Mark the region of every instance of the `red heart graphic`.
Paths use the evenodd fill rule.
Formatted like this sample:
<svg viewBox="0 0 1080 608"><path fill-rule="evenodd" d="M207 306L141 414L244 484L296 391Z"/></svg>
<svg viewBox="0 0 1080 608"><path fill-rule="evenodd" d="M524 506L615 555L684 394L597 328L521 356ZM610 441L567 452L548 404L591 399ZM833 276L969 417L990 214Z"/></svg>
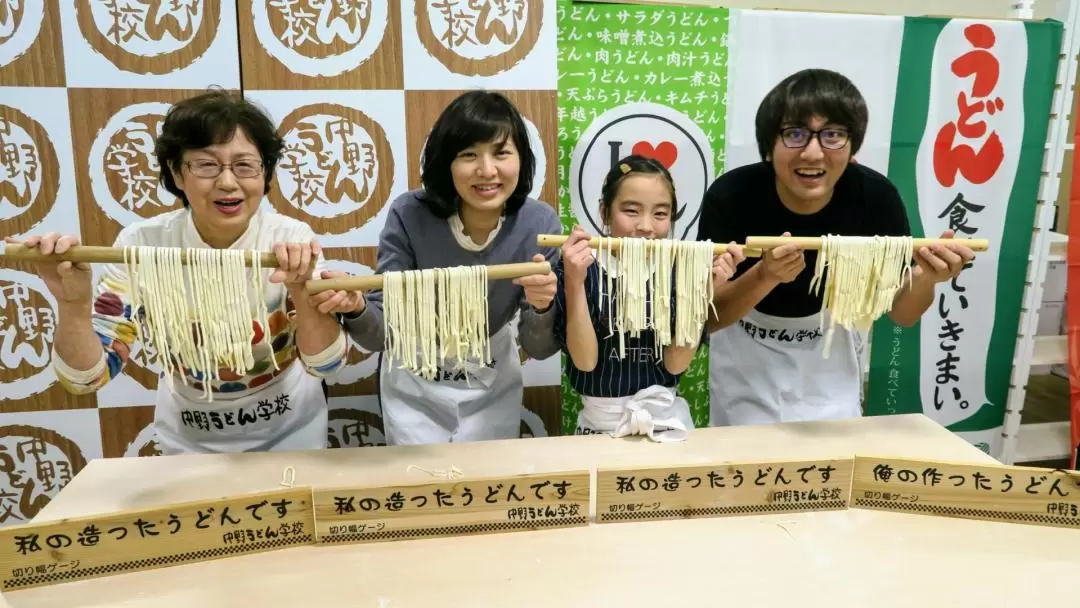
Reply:
<svg viewBox="0 0 1080 608"><path fill-rule="evenodd" d="M665 140L655 147L649 141L639 141L632 147L632 153L641 156L653 158L662 164L665 168L670 169L677 159L678 151L675 145Z"/></svg>

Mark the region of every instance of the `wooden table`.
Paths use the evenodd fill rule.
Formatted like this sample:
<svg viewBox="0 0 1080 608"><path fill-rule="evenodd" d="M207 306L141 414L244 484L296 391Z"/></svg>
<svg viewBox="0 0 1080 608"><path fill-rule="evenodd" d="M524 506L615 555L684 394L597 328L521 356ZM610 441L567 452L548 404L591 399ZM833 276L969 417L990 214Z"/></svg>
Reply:
<svg viewBox="0 0 1080 608"><path fill-rule="evenodd" d="M913 606L1064 606L1079 603L1074 581L1080 568L1080 531L859 510L611 524L527 532L354 545L304 547L6 593L12 608L177 608L329 606L392 608L437 607L638 606L870 607ZM296 453L93 460L34 521L43 521L279 488L285 466L295 467L297 485L327 486L389 484L431 480L424 472L405 472L411 463L431 469L461 468L467 478L583 468L841 457L862 454L986 463L995 461L922 415L908 415L835 422L699 429L683 444L661 444L602 436L546 438L432 446L346 449Z"/></svg>

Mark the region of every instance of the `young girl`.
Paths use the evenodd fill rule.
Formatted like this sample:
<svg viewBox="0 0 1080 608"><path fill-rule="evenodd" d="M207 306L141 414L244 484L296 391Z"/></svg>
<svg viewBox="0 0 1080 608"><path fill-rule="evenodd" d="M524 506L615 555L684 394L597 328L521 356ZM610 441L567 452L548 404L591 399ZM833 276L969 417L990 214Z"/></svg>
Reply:
<svg viewBox="0 0 1080 608"><path fill-rule="evenodd" d="M443 112L431 130L422 157L422 190L404 194L392 203L379 241L376 273L471 265L491 265L546 260L554 264L557 249L537 247L537 234L561 232L559 219L553 207L530 198L535 162L524 123L516 108L502 94L475 90L459 96ZM508 325L520 309L518 332L522 348L533 358L544 359L558 352L552 330L556 276L552 273L509 281L489 281L488 299L493 364L462 379L453 373L439 373L433 382L399 368L399 364L380 356L379 393L387 444L393 445L515 438L519 436L523 393L522 365ZM384 350L383 304L381 291L372 291L352 311L341 311L347 331L358 345L373 352Z"/></svg>
<svg viewBox="0 0 1080 608"><path fill-rule="evenodd" d="M665 346L661 362L655 351L655 336L652 330L643 331L637 338L626 336L623 354L620 359L620 336L610 335L608 315L612 314L607 306L601 307L600 288L607 283L607 275L618 275L618 259L596 254L587 244L591 236L578 226L562 247L562 256L555 268L558 284L555 308L555 339L570 358L566 371L570 384L582 397L583 408L578 417L576 434L608 433L618 436L644 434L657 441L680 441L693 426L687 402L675 394L679 379L693 358L696 347ZM668 170L654 159L631 155L621 160L608 174L603 184L600 212L610 237L669 238L673 213L677 207L674 185ZM713 257L714 283L723 283L733 274L741 250L734 248L733 252Z"/></svg>

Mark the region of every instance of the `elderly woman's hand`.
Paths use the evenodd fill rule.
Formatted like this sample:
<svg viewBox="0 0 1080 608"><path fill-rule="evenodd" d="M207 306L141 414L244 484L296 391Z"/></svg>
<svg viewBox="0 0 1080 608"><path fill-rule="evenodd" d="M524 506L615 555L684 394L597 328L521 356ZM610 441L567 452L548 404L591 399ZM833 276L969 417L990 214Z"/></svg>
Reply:
<svg viewBox="0 0 1080 608"><path fill-rule="evenodd" d="M321 246L315 241L308 243L278 243L273 246L272 250L277 258L279 268L273 272L270 278L271 283L283 283L287 290L291 292L300 293L306 291L306 282L310 279L321 251Z"/></svg>
<svg viewBox="0 0 1080 608"><path fill-rule="evenodd" d="M90 264L80 262L60 261L46 259L34 263L35 272L42 278L59 305L91 305L93 292L92 273ZM28 248L37 248L43 255L60 254L65 253L78 244L78 238L74 236L62 236L53 231L43 236L31 236L21 243ZM5 237L5 243L20 244L13 237Z"/></svg>

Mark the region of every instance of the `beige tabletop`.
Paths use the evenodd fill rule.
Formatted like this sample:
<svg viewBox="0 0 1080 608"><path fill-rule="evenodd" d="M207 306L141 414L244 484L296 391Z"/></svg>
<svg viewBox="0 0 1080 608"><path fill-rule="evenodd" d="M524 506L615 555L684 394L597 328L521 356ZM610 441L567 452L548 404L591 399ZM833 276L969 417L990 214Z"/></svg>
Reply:
<svg viewBox="0 0 1080 608"><path fill-rule="evenodd" d="M147 608L331 606L416 607L648 606L863 607L908 606L1080 606L1074 583L1080 566L1080 531L859 510L615 524L475 536L333 546L310 546L13 592L4 596L14 608ZM695 430L686 443L662 444L600 436L544 438L451 445L346 449L311 452L94 460L36 517L35 522L278 489L284 467L294 467L297 485L328 486L390 484L430 481L428 474L408 468L411 464L431 469L459 468L467 478L601 467L844 457L856 454L993 463L992 459L920 414L824 423L806 423Z"/></svg>

